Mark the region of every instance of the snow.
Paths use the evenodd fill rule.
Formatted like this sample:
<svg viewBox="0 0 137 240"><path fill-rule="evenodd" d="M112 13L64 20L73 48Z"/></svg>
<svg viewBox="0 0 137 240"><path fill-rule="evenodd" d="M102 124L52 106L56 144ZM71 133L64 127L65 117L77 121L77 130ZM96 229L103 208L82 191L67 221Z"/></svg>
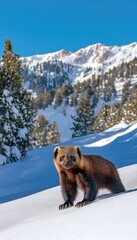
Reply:
<svg viewBox="0 0 137 240"><path fill-rule="evenodd" d="M10 129L10 125L6 123L4 123L4 129L7 133Z"/></svg>
<svg viewBox="0 0 137 240"><path fill-rule="evenodd" d="M43 54L38 54L36 55L23 58L21 58L25 61L24 62L30 61L29 62L33 61L35 62L48 61L58 59L59 61L61 57L71 54L72 53L65 50L59 50L59 51L51 53Z"/></svg>
<svg viewBox="0 0 137 240"><path fill-rule="evenodd" d="M102 139L94 143L87 145L85 146L88 147L97 147L106 145L110 143L116 139L117 138L126 134L127 134L132 131L136 129L137 127L137 123L133 125L130 126L132 127L130 127L124 131L119 133L115 134L114 135L104 139ZM115 130L116 125L114 128ZM113 131L113 128L112 129Z"/></svg>
<svg viewBox="0 0 137 240"><path fill-rule="evenodd" d="M10 146L8 146L4 144L3 147L6 154L6 156L10 156Z"/></svg>
<svg viewBox="0 0 137 240"><path fill-rule="evenodd" d="M131 190L124 194L114 195L116 196L106 195L101 196L93 203L80 209L72 208L63 211L59 211L57 208L58 204L62 201L59 187L57 187L20 200L11 202L0 206L1 214L0 236L1 240L6 240L10 235L10 240L20 239L21 240L26 239L31 240L38 239L43 240L48 239L52 240L65 239L79 240L96 239L116 239L120 240L122 239L126 240L132 239L136 239L137 235L137 227L136 229L137 216L136 212L137 208L137 202L136 200L137 194L136 190ZM135 166L137 171L137 165L128 168L131 171L128 177L132 177L132 171ZM126 167L123 172L127 173ZM137 181L135 177L133 181ZM137 186L133 185L133 188Z"/></svg>
<svg viewBox="0 0 137 240"><path fill-rule="evenodd" d="M21 154L17 147L15 146L13 146L11 150L13 156L14 156L18 159L22 158L21 157Z"/></svg>
<svg viewBox="0 0 137 240"><path fill-rule="evenodd" d="M4 165L2 164L6 163L6 158L2 155L0 153L0 165Z"/></svg>
<svg viewBox="0 0 137 240"><path fill-rule="evenodd" d="M71 116L75 116L76 112L76 110L72 107L68 106L67 108L66 106L65 112L66 112L64 116L63 109L63 105L54 109L54 106L49 105L46 109L40 109L37 111L37 115L43 114L50 123L53 123L55 120L57 124L60 132L61 134L61 141L63 142L69 140L71 138L73 131L69 129L72 127L73 127L73 121L71 117Z"/></svg>
<svg viewBox="0 0 137 240"><path fill-rule="evenodd" d="M80 209L72 208L63 211L59 211L57 207L62 201L59 187L53 188L37 194L18 200L10 202L0 206L1 215L0 216L1 220L0 229L0 240L6 240L10 235L10 240L14 240L18 239L22 240L26 239L31 240L38 239L43 240L48 239L52 240L65 239L80 240L95 239L115 239L119 240L124 239L124 240L135 239L137 238L137 227L136 229L137 215L136 213L137 209L137 190L136 192L137 183L135 186L136 178L135 170L137 172L137 165L134 165L127 168L120 169L121 178L125 180L125 185L128 190L128 177L130 181L133 180L133 185L130 187L134 190L130 190L123 194L115 195L100 195L95 202ZM124 178L126 174L127 178Z"/></svg>
<svg viewBox="0 0 137 240"><path fill-rule="evenodd" d="M8 96L9 95L9 91L6 89L4 89L3 94L4 96Z"/></svg>
<svg viewBox="0 0 137 240"><path fill-rule="evenodd" d="M53 163L53 150L56 145L30 151L25 159L20 162L6 165L0 168L0 202L4 204L0 204L0 240L5 240L10 238L10 240L58 240L68 239L75 240L86 240L90 239L97 240L116 240L137 240L137 230L136 226L137 220L137 178L136 174L137 170L137 122L127 125L122 123L104 132L83 137L76 138L61 145L79 145L85 155L91 153L101 155L111 160L118 167L119 174L126 189L125 193L113 195L106 190L101 190L98 195L96 200L91 204L79 209L72 207L68 209L60 211L58 209L59 204L63 203L57 173ZM80 190L75 203L83 198L83 194ZM98 143L102 140L103 146ZM94 142L97 145L91 146ZM111 141L106 141L111 138Z"/></svg>
<svg viewBox="0 0 137 240"><path fill-rule="evenodd" d="M38 62L41 63L47 61L53 61L57 60L73 66L77 69L76 73L73 74L72 79L73 82L82 81L89 79L90 76L94 74L99 74L100 71L105 72L107 72L117 66L123 63L124 62L128 62L132 60L136 57L137 57L137 42L135 42L125 46L104 46L106 45L100 43L94 44L84 48L80 49L75 52L69 52L64 50L56 51L58 52L49 53L41 55L36 55L23 58L21 58L22 62L27 65L29 64L29 68L30 70L34 69L34 67ZM87 67L91 67L92 69L86 77L83 77L83 73L84 73Z"/></svg>
<svg viewBox="0 0 137 240"><path fill-rule="evenodd" d="M26 135L28 132L27 128L20 128L18 133L19 137L25 139Z"/></svg>

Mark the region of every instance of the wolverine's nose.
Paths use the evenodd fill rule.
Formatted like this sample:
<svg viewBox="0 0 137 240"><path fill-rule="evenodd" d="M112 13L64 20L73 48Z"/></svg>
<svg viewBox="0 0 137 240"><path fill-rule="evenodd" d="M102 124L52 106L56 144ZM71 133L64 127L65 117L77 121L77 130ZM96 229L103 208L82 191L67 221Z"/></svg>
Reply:
<svg viewBox="0 0 137 240"><path fill-rule="evenodd" d="M65 167L69 167L67 168L72 167L73 164L69 157L70 156L66 157L65 161L66 159L65 163Z"/></svg>
<svg viewBox="0 0 137 240"><path fill-rule="evenodd" d="M66 163L66 165L70 166L71 164L72 166L72 161L71 160L67 160Z"/></svg>
<svg viewBox="0 0 137 240"><path fill-rule="evenodd" d="M70 167L71 165L71 164L67 162L65 165L66 167Z"/></svg>

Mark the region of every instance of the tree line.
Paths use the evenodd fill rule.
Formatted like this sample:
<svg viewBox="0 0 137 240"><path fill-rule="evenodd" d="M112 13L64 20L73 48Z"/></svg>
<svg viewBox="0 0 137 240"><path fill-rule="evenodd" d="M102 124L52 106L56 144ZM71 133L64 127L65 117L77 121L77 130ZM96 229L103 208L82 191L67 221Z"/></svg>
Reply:
<svg viewBox="0 0 137 240"><path fill-rule="evenodd" d="M72 116L73 122L73 129L72 127L73 132L72 137L87 135L89 134L101 132L121 122L122 121L128 124L132 122L137 120L137 85L131 86L129 82L126 82L123 86L122 97L122 101L120 102L116 102L112 104L112 102L108 103L104 103L100 109L99 113L96 115L94 114L95 110L93 103L92 105L89 98L85 95L82 96L79 104L76 110L76 116Z"/></svg>

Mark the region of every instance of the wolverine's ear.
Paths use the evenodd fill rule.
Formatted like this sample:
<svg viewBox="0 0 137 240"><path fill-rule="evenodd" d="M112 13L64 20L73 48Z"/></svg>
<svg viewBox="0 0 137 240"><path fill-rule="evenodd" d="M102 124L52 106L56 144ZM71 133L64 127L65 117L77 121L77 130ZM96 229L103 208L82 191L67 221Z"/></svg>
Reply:
<svg viewBox="0 0 137 240"><path fill-rule="evenodd" d="M54 152L54 158L56 158L59 151L60 147L55 147Z"/></svg>
<svg viewBox="0 0 137 240"><path fill-rule="evenodd" d="M74 149L76 149L79 156L81 159L81 150L79 146L75 146Z"/></svg>

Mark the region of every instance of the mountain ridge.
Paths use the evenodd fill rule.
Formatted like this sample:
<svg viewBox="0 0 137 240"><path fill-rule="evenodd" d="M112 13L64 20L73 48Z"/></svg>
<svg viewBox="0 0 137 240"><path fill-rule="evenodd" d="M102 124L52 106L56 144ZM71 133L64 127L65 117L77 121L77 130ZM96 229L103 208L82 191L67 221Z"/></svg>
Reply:
<svg viewBox="0 0 137 240"><path fill-rule="evenodd" d="M56 50L58 51L42 54L36 54L29 56L21 57L22 60L26 59L27 61L27 59L31 60L31 58L34 59L38 57L39 58L40 56L43 61L46 56L47 58L51 56L53 57L56 56L54 59L55 60L58 55L59 55L59 56L64 54L69 55L81 52L81 51L91 48L97 48L99 46L106 47L104 48L109 48L111 49L115 47L119 49L124 48L133 48L137 46L137 42L132 42L132 43L125 45L117 46L119 45L106 45L103 43L97 43L84 47L81 48L75 51L71 51L64 49Z"/></svg>
<svg viewBox="0 0 137 240"><path fill-rule="evenodd" d="M40 55L40 54L27 57L21 58L23 69L23 75L25 83L25 88L32 88L29 83L38 79L42 78L42 80L45 85L45 91L49 87L53 88L54 86L58 86L60 84L60 80L62 81L61 83L71 82L73 84L87 80L94 75L98 76L99 75L104 74L109 71L123 63L127 63L131 61L137 57L137 42L130 43L132 44L121 46L107 46L101 43L94 44L84 48L82 48L74 52L70 52L63 49L59 51ZM44 83L48 81L48 86Z"/></svg>

